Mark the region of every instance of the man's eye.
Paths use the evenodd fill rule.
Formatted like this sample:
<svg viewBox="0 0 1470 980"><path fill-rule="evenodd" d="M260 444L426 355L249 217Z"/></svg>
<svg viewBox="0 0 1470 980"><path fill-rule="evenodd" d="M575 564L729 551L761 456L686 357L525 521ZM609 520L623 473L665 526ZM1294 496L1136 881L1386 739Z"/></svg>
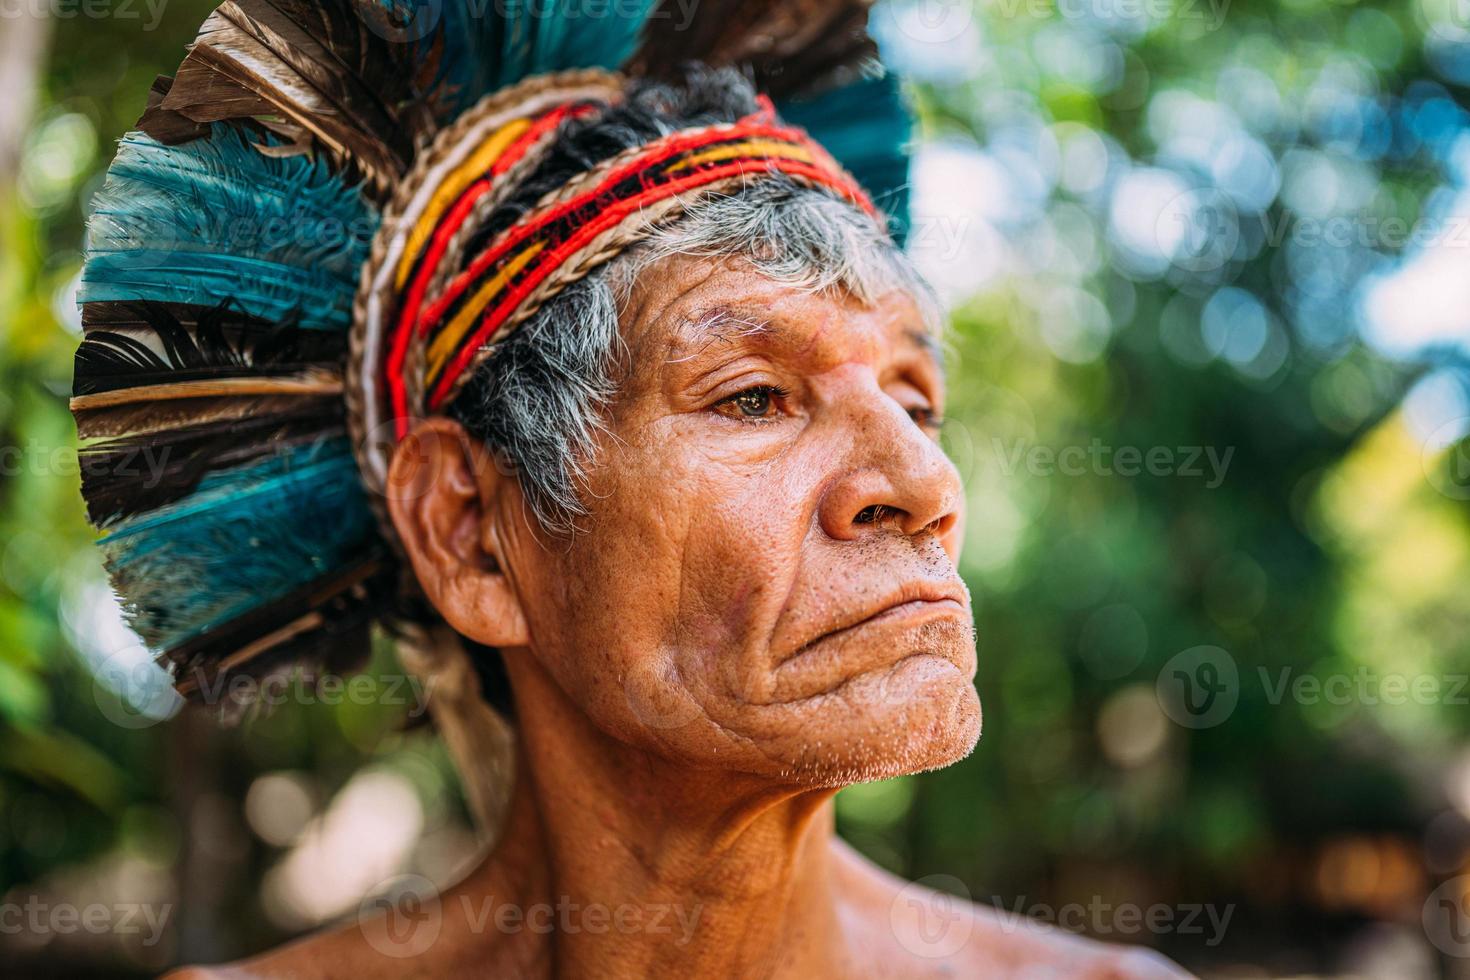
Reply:
<svg viewBox="0 0 1470 980"><path fill-rule="evenodd" d="M742 391L722 401L716 408L725 409L724 414L751 419L768 419L774 414L775 402L786 395L783 390L771 385L760 385Z"/></svg>
<svg viewBox="0 0 1470 980"><path fill-rule="evenodd" d="M908 410L909 415L919 427L929 430L936 430L941 427L942 419L936 410L928 406L915 406Z"/></svg>

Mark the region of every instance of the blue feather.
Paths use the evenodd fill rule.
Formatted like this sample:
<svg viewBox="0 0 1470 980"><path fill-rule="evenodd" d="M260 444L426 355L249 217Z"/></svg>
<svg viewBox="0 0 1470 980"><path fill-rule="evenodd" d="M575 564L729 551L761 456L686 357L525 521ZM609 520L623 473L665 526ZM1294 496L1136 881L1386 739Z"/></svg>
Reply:
<svg viewBox="0 0 1470 980"><path fill-rule="evenodd" d="M171 648L256 608L275 602L299 587L346 566L366 552L377 532L347 439L335 438L308 445L289 448L262 462L210 474L189 497L118 525L100 544L133 628L155 649Z"/></svg>
<svg viewBox="0 0 1470 980"><path fill-rule="evenodd" d="M375 210L321 160L302 155L278 158L261 153L238 128L217 124L209 137L170 147L136 131L125 137L101 190L93 200L80 302L149 300L214 306L231 299L244 311L273 321L296 317L303 328L347 329L359 273L380 217Z"/></svg>
<svg viewBox="0 0 1470 980"><path fill-rule="evenodd" d="M809 100L783 102L776 107L784 120L805 129L845 167L872 197L876 206L890 217L890 228L901 243L908 223L909 183L907 149L912 136L912 118L904 102L898 79L890 73L880 77L861 80Z"/></svg>
<svg viewBox="0 0 1470 980"><path fill-rule="evenodd" d="M404 23L413 23L417 17L442 17L440 75L456 92L455 105L462 112L485 94L534 74L588 67L616 70L634 55L656 0L608 0L604 3L589 3L585 0L379 0ZM437 38L431 34L421 41L425 58L430 56Z"/></svg>
<svg viewBox="0 0 1470 980"><path fill-rule="evenodd" d="M615 70L629 59L637 49L645 25L654 8L656 0L610 0L602 4L592 4L582 0L556 0L558 16L541 20L532 72L554 71L561 67L597 67Z"/></svg>

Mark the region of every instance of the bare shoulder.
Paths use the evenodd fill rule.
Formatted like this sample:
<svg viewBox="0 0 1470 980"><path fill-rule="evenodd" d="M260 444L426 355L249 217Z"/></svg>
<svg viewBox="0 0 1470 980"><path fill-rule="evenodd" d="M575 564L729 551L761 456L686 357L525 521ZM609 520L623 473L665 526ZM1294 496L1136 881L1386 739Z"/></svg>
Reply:
<svg viewBox="0 0 1470 980"><path fill-rule="evenodd" d="M868 940L862 955L888 963L887 975L978 975L999 978L1045 975L1090 980L1179 980L1193 976L1164 956L1146 948L1097 942L1024 916L982 906L885 873L840 841L835 843L836 873L848 902L848 912Z"/></svg>
<svg viewBox="0 0 1470 980"><path fill-rule="evenodd" d="M543 936L529 929L507 934L486 927L485 904L462 900L459 885L426 898L412 891L376 901L338 925L313 933L243 961L215 966L189 966L167 974L162 980L407 980L436 977L489 976L539 977L549 975L549 962Z"/></svg>
<svg viewBox="0 0 1470 980"><path fill-rule="evenodd" d="M294 978L326 978L351 976L359 980L380 976L396 975L388 971L389 964L380 963L374 968L372 950L362 939L360 932L353 924L312 934L250 958L233 963L207 966L187 966L166 974L161 980L290 980Z"/></svg>
<svg viewBox="0 0 1470 980"><path fill-rule="evenodd" d="M458 949L453 936L447 935L443 916L396 922L390 917L374 916L350 920L336 927L313 933L245 960L214 966L189 966L166 975L162 980L347 980L363 980L456 975Z"/></svg>
<svg viewBox="0 0 1470 980"><path fill-rule="evenodd" d="M257 975L240 966L230 965L206 966L192 965L178 968L163 975L159 980L252 980Z"/></svg>

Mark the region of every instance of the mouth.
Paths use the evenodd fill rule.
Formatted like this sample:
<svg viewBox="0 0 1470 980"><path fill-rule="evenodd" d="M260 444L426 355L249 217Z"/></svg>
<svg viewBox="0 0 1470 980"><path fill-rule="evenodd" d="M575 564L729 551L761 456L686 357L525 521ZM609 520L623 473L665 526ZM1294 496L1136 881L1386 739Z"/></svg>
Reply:
<svg viewBox="0 0 1470 980"><path fill-rule="evenodd" d="M759 702L767 705L788 704L826 697L861 684L879 685L863 696L904 700L929 683L968 685L975 668L974 627L964 586L957 581L913 583L833 625L781 659L767 676L768 689Z"/></svg>
<svg viewBox="0 0 1470 980"><path fill-rule="evenodd" d="M811 646L831 640L836 640L866 628L879 626L914 627L941 619L964 618L966 612L965 605L952 598L908 600L895 604L854 623L823 634L806 646Z"/></svg>
<svg viewBox="0 0 1470 980"><path fill-rule="evenodd" d="M909 583L876 606L863 611L858 617L819 634L776 663L778 668L787 665L820 646L845 639L869 628L886 627L897 629L914 628L942 620L969 620L967 595L961 583Z"/></svg>

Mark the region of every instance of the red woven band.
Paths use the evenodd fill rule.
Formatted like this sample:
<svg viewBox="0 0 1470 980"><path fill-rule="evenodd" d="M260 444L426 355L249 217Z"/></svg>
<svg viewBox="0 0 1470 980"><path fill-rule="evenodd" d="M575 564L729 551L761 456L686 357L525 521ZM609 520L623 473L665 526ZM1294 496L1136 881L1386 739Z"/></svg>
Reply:
<svg viewBox="0 0 1470 980"><path fill-rule="evenodd" d="M831 191L878 218L868 197L829 154L799 129L777 125L769 108L733 124L677 132L605 162L500 233L429 302L424 295L446 244L496 175L492 172L466 190L436 229L405 293L384 374L401 430L406 430L411 407L405 368L409 347L422 344L422 386L427 411L438 411L449 401L487 346L502 338L558 291L635 241L640 233L667 219L703 191L725 191L776 175ZM527 143L542 134L526 134Z"/></svg>

